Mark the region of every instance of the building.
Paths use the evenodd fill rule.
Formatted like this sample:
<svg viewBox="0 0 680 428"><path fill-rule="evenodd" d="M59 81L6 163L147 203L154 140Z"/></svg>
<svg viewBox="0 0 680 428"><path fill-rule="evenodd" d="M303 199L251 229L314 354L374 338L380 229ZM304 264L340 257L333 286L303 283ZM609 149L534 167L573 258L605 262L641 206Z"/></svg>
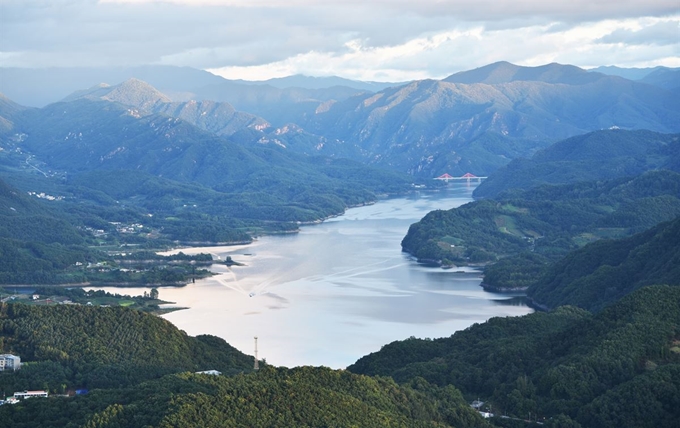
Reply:
<svg viewBox="0 0 680 428"><path fill-rule="evenodd" d="M0 371L10 370L15 371L20 369L21 365L20 356L15 356L11 354L0 354Z"/></svg>
<svg viewBox="0 0 680 428"><path fill-rule="evenodd" d="M221 375L221 372L216 370L207 370L206 371L202 371L196 372L196 374L200 374L217 375Z"/></svg>
<svg viewBox="0 0 680 428"><path fill-rule="evenodd" d="M48 392L43 390L37 390L35 391L31 391L15 392L13 396L16 399L24 399L34 397L48 398Z"/></svg>

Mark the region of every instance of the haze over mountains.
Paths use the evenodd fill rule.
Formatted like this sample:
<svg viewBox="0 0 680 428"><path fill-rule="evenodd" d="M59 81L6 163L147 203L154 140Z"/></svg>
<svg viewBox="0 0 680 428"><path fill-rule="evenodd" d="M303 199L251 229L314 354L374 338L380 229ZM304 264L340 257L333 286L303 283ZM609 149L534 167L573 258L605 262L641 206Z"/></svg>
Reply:
<svg viewBox="0 0 680 428"><path fill-rule="evenodd" d="M447 172L457 176L469 171L477 175L486 175L517 157L526 157L558 140L591 131L610 128L643 129L667 133L680 131L680 99L675 90L678 70L662 68L650 70L641 82L585 70L570 65L550 64L538 67L523 67L500 61L477 69L454 74L440 81L423 80L392 87L333 78L310 78L299 76L263 82L229 81L202 71L185 68L153 66L103 71L94 69L57 70L47 79L47 71L31 70L23 74L17 69L3 69L4 78L0 88L13 101L37 104L36 93L42 92L42 102L55 101L56 91L41 91L50 80L61 89L75 85L74 76L79 76L79 84L101 77L111 79L135 75L136 80L120 84L110 79L111 86L96 85L61 97L65 102L84 97L114 101L146 111L181 118L210 132L228 136L235 142L272 144L296 152L347 158L419 176L432 177ZM645 78L660 85L642 83Z"/></svg>

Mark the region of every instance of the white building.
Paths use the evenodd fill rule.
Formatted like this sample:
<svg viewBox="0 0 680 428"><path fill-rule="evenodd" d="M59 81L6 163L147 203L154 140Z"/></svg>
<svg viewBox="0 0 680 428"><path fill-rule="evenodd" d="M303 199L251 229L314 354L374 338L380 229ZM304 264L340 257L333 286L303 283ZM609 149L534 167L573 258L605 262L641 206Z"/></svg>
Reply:
<svg viewBox="0 0 680 428"><path fill-rule="evenodd" d="M20 369L21 365L20 356L15 356L11 354L0 354L0 371L11 370L15 371Z"/></svg>
<svg viewBox="0 0 680 428"><path fill-rule="evenodd" d="M37 390L35 391L31 391L15 392L13 396L14 396L15 399L24 399L34 397L48 398L48 392L43 390Z"/></svg>
<svg viewBox="0 0 680 428"><path fill-rule="evenodd" d="M216 370L207 370L206 371L202 371L196 372L196 374L200 374L217 375L221 375L221 372Z"/></svg>

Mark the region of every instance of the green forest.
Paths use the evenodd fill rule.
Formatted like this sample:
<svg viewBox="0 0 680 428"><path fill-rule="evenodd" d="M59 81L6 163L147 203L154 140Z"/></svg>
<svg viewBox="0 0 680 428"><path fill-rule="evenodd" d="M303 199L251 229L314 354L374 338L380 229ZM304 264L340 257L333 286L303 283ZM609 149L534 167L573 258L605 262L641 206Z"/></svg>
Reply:
<svg viewBox="0 0 680 428"><path fill-rule="evenodd" d="M20 304L0 304L0 350L21 355L24 366L17 372L0 374L0 390L6 394L27 389L43 388L57 395L80 388L91 390L87 395L27 400L19 404L0 406L0 427L74 427L309 426L483 427L487 425L478 413L470 408L459 391L451 386L437 387L419 378L402 386L387 378L369 378L344 371L310 367L291 369L269 367L263 360L260 371L253 371L253 358L239 352L221 339L211 336L190 337L163 319L130 309L64 305L60 306L31 306ZM222 371L222 376L186 373L209 369Z"/></svg>
<svg viewBox="0 0 680 428"><path fill-rule="evenodd" d="M19 372L0 374L0 389L6 392L44 387L54 394L85 388L91 391L84 395L28 400L16 405L0 405L0 426L90 427L199 426L450 426L462 427L525 426L515 419L543 421L546 426L601 427L672 427L677 422L680 381L680 287L645 286L595 314L567 305L548 313L540 312L521 317L494 318L442 339L410 339L385 345L380 351L363 357L346 371L309 367L290 369L271 367L262 362L260 371L252 371L253 360L214 336L189 337L161 318L124 308L100 308L81 306L30 306L19 304L0 304L1 350L21 355L25 365ZM468 403L480 397L497 416L485 421ZM209 369L221 370L221 376L186 373Z"/></svg>
<svg viewBox="0 0 680 428"><path fill-rule="evenodd" d="M664 169L680 172L680 134L663 134L646 130L627 131L614 129L597 131L565 139L537 152L529 159L517 158L497 170L474 191L475 198L497 198L505 191L516 189L527 189L546 184L564 184L580 182L609 180L629 176L636 176L651 170Z"/></svg>
<svg viewBox="0 0 680 428"><path fill-rule="evenodd" d="M680 216L673 221L662 223L651 229L631 237L622 239L597 241L569 254L561 260L551 264L535 280L528 289L528 295L537 302L548 307L555 307L563 305L574 305L592 311L598 311L644 285L661 284L680 285Z"/></svg>
<svg viewBox="0 0 680 428"><path fill-rule="evenodd" d="M445 264L485 263L526 252L531 252L548 260L558 260L574 249L603 238L625 237L644 230L661 222L670 220L680 215L680 174L664 170L648 172L636 177L601 181L591 181L560 185L544 185L532 189L505 193L498 200L482 199L448 211L433 211L411 226L402 243L402 248L422 260Z"/></svg>
<svg viewBox="0 0 680 428"><path fill-rule="evenodd" d="M442 339L410 339L385 345L380 351L363 357L347 369L352 372L369 375L391 376L399 383L421 378L439 386L454 385L467 397L490 402L495 413L526 419L537 419L549 426L626 427L676 427L680 411L678 401L680 394L680 287L651 286L640 289L594 315L576 307L563 306L549 313L539 312L522 317L494 318Z"/></svg>

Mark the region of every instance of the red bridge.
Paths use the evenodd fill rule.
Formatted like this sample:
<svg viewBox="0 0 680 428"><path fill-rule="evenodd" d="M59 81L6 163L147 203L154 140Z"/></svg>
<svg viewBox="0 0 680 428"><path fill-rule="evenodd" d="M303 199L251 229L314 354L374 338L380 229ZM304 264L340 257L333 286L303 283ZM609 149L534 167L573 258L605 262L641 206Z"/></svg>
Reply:
<svg viewBox="0 0 680 428"><path fill-rule="evenodd" d="M444 173L444 174L440 176L435 178L437 180L441 180L447 182L451 180L467 180L468 184L471 180L477 179L476 180L481 182L482 179L486 179L488 177L484 177L476 176L470 173L467 173L459 177L454 177L448 174L449 173Z"/></svg>

